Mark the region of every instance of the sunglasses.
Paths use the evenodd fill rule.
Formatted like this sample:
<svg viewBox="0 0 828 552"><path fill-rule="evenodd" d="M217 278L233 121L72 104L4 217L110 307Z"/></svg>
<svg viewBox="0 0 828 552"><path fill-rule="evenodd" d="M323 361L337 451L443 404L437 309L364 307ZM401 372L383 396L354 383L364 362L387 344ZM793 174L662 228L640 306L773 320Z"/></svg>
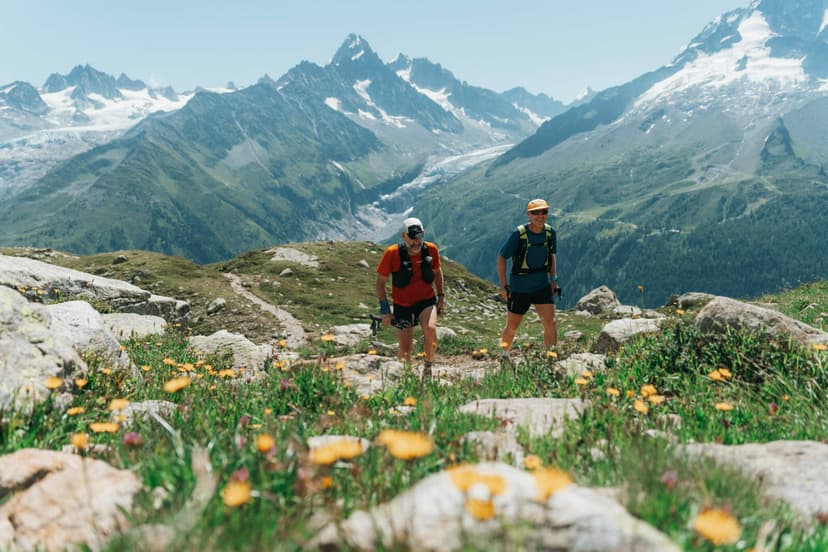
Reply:
<svg viewBox="0 0 828 552"><path fill-rule="evenodd" d="M540 210L536 210L530 211L528 212L532 215L547 215L548 213L548 209L544 209Z"/></svg>
<svg viewBox="0 0 828 552"><path fill-rule="evenodd" d="M424 231L419 227L410 227L407 233L407 236L411 239L415 239L422 238L424 234Z"/></svg>

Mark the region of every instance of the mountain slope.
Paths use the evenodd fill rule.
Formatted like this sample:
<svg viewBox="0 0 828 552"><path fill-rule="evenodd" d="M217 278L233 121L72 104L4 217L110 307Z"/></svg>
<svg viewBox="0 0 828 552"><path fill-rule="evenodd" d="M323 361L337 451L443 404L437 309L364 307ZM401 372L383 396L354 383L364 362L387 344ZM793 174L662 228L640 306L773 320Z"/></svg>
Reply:
<svg viewBox="0 0 828 552"><path fill-rule="evenodd" d="M548 120L531 136L494 161L455 180L420 207L426 224L445 240L446 252L477 273L494 278L494 259L501 242L516 225L524 221L525 202L534 197L547 197L553 206L552 223L559 228L559 267L570 302L600 284L609 284L624 301L661 305L673 293L690 289L743 297L774 291L824 277L828 269L826 257L814 253L822 249L826 235L823 212L828 203L828 180L823 168L828 161L825 143L828 94L824 70L828 4L823 0L788 2L756 0L749 7L726 13L707 26L671 63L619 86L598 93L592 100ZM636 288L640 284L648 291L642 298Z"/></svg>
<svg viewBox="0 0 828 552"><path fill-rule="evenodd" d="M318 156L346 162L379 149L381 145L371 133L324 106L315 111L288 101L270 85L260 84L229 95L200 92L182 109L173 114L150 117L122 138L71 160L8 203L0 205L0 217L4 222L7 243L20 245L46 242L78 252L133 248L150 249L172 254L183 254L200 262L226 258L246 244L262 245L289 238L290 232L312 225L324 217L307 217L316 211L329 217L348 207L336 199L347 197L356 185L329 164L310 163ZM302 163L288 163L289 158L306 161ZM84 213L83 225L78 219L78 213Z"/></svg>
<svg viewBox="0 0 828 552"><path fill-rule="evenodd" d="M139 248L184 255L200 262L216 261L255 247L287 241L373 237L409 208L421 192L453 172L497 153L535 128L529 118L492 92L474 88L475 94L496 101L479 109L505 109L523 120L506 131L463 117L463 121L421 93L380 60L363 38L350 34L325 67L303 61L276 81L266 77L253 87L221 94L198 92L185 106L171 113L146 117L125 135L60 164L35 183L0 203L0 227L5 245L46 245L83 253L124 248ZM45 98L61 96L65 114L74 109L73 119L96 114L129 98L142 84L123 75L118 79L79 65L68 76L53 75L47 82ZM480 110L481 118L493 116Z"/></svg>

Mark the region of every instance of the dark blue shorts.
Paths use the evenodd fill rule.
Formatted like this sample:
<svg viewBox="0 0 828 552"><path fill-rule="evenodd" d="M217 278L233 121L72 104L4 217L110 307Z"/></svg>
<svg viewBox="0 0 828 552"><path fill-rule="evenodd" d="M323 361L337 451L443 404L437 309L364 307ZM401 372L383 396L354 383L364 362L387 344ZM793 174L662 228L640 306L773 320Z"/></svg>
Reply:
<svg viewBox="0 0 828 552"><path fill-rule="evenodd" d="M513 292L508 296L507 307L508 311L515 314L524 315L528 310L531 305L544 304L554 304L554 299L551 286L547 285L543 289L528 293L519 293Z"/></svg>
<svg viewBox="0 0 828 552"><path fill-rule="evenodd" d="M436 305L436 296L419 302L412 306L403 306L396 304L393 305L393 314L392 325L401 330L419 325L419 315L427 308Z"/></svg>

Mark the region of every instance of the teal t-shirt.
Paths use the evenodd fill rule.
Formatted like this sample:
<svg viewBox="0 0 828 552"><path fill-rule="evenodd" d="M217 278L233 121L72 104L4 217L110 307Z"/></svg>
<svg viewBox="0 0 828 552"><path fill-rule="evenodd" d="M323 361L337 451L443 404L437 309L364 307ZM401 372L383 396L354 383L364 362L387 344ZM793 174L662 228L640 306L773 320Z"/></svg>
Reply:
<svg viewBox="0 0 828 552"><path fill-rule="evenodd" d="M500 250L500 255L510 261L507 265L507 270L509 274L509 283L513 292L522 293L532 293L542 289L550 284L549 275L546 271L531 272L527 274L515 274L511 272L515 254L520 240L519 233L516 229L508 238ZM545 266L547 253L546 242L546 234L545 229L538 233L532 232L527 225L527 234L529 245L527 249L527 265L531 268L541 268ZM553 229L551 236L551 252L556 253L556 234Z"/></svg>

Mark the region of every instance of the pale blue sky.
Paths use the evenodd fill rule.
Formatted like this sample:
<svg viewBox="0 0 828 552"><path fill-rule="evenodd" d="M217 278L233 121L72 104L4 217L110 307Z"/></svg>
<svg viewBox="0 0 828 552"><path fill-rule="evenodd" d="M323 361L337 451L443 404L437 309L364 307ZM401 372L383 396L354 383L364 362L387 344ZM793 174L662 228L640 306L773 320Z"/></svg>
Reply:
<svg viewBox="0 0 828 552"><path fill-rule="evenodd" d="M265 73L276 78L304 59L324 66L349 33L361 34L384 61L390 61L399 51L413 57L426 57L452 71L458 78L499 92L518 85L568 101L588 85L598 90L624 82L667 63L711 20L724 12L749 5L750 0L474 0L423 0L403 2L392 0L306 0L301 2L273 0L141 0L0 0L0 85L19 79L41 87L50 73L68 73L74 65L87 63L116 77L121 73L159 85L171 85L179 92L197 86L216 87L233 80L239 86L252 84Z"/></svg>

